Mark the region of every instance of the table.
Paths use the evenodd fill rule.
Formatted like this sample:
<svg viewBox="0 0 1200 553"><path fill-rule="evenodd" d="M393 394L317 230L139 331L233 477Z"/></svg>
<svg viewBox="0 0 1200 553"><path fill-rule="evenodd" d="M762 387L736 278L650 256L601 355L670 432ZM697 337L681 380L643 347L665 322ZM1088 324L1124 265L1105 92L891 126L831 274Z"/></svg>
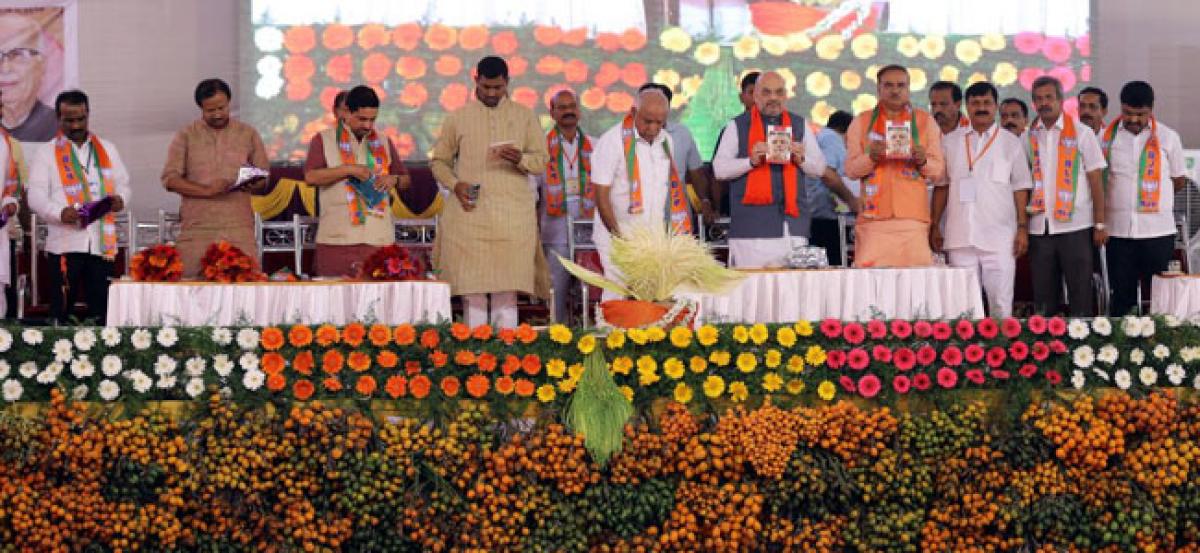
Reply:
<svg viewBox="0 0 1200 553"><path fill-rule="evenodd" d="M1185 275L1169 276L1155 275L1152 280L1151 313L1159 315L1172 315L1182 319L1192 319L1200 316L1200 275Z"/></svg>
<svg viewBox="0 0 1200 553"><path fill-rule="evenodd" d="M387 282L313 281L290 283L273 282L230 284L199 282L155 283L118 280L110 286L107 323L111 326L207 326L305 324L364 322L390 324L449 321L451 317L450 286L444 282L422 281Z"/></svg>
<svg viewBox="0 0 1200 553"><path fill-rule="evenodd" d="M748 322L781 323L829 318L848 320L864 320L876 318L924 319L977 318L985 315L978 275L973 268L933 267L885 269L867 268L809 270L744 270L748 277L728 294L691 296L699 303L698 319L703 322Z"/></svg>

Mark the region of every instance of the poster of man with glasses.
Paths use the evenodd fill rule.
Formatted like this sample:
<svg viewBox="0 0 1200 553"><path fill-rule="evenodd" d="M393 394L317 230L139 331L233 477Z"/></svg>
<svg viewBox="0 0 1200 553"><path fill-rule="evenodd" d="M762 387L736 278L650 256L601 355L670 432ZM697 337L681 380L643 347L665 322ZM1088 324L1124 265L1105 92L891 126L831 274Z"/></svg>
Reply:
<svg viewBox="0 0 1200 553"><path fill-rule="evenodd" d="M71 50L66 47L66 41L74 39L68 21L73 19L74 1L28 2L25 6L0 8L0 116L0 123L20 142L48 142L58 129L52 103L55 95L75 80L65 54Z"/></svg>

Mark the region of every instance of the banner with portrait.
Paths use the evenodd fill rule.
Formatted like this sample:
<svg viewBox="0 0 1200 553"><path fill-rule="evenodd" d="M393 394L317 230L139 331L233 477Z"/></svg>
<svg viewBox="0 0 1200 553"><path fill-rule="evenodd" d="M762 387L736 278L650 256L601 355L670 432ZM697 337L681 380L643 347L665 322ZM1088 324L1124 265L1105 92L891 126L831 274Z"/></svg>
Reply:
<svg viewBox="0 0 1200 553"><path fill-rule="evenodd" d="M20 142L48 142L58 129L53 104L56 95L63 89L78 87L77 16L77 0L17 0L7 2L0 9L0 101L2 105L0 123Z"/></svg>

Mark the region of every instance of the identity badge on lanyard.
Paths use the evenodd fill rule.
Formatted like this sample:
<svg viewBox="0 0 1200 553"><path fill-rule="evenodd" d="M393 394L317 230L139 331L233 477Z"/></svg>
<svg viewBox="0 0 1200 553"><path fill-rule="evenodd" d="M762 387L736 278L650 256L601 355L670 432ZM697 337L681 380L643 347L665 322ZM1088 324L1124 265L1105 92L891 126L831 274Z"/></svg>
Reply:
<svg viewBox="0 0 1200 553"><path fill-rule="evenodd" d="M972 150L969 139L971 133L964 133L964 144L968 166L968 175L960 181L959 190L959 201L965 203L976 202L979 187L983 185L985 179L976 175L974 171L976 165L986 154L998 136L1000 132L993 132L991 137L981 150L977 158L972 155Z"/></svg>

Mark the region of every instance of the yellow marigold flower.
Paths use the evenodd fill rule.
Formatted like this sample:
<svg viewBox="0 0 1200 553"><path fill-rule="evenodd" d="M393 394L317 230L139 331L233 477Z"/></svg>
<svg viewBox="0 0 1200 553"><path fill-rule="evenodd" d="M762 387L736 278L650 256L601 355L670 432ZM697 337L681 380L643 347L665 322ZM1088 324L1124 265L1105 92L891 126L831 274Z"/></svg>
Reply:
<svg viewBox="0 0 1200 553"><path fill-rule="evenodd" d="M765 324L757 323L750 328L749 334L750 338L755 344L760 345L764 343L769 339L770 335L769 331Z"/></svg>
<svg viewBox="0 0 1200 553"><path fill-rule="evenodd" d="M653 343L662 341L667 338L667 334L663 328L655 326L646 329L646 333L648 341Z"/></svg>
<svg viewBox="0 0 1200 553"><path fill-rule="evenodd" d="M565 394L568 394L574 391L578 383L578 379L568 378L569 379L560 380L557 385L558 391Z"/></svg>
<svg viewBox="0 0 1200 553"><path fill-rule="evenodd" d="M690 360L689 364L689 368L692 372L697 373L702 373L707 370L708 364L707 360L700 356L693 356Z"/></svg>
<svg viewBox="0 0 1200 553"><path fill-rule="evenodd" d="M997 33L988 33L980 37L980 43L983 49L991 51L998 51L1003 50L1006 46L1006 39L1004 35Z"/></svg>
<svg viewBox="0 0 1200 553"><path fill-rule="evenodd" d="M644 371L639 370L638 379L640 386L645 387L650 386L661 380L656 370Z"/></svg>
<svg viewBox="0 0 1200 553"><path fill-rule="evenodd" d="M737 343L744 344L749 340L749 331L744 325L738 325L734 327L732 333L732 337Z"/></svg>
<svg viewBox="0 0 1200 553"><path fill-rule="evenodd" d="M648 355L643 355L638 358L636 365L639 372L649 371L653 371L657 370L658 365L656 360L652 357Z"/></svg>
<svg viewBox="0 0 1200 553"><path fill-rule="evenodd" d="M546 372L549 377L557 379L562 378L566 370L566 365L565 361L559 358L551 358L546 365Z"/></svg>
<svg viewBox="0 0 1200 553"><path fill-rule="evenodd" d="M748 388L744 382L736 381L729 385L728 391L731 400L735 402L743 402L748 398L749 394Z"/></svg>
<svg viewBox="0 0 1200 553"><path fill-rule="evenodd" d="M648 334L646 330L638 328L634 328L627 330L626 334L629 340L633 341L636 345L645 345L648 340Z"/></svg>
<svg viewBox="0 0 1200 553"><path fill-rule="evenodd" d="M786 38L789 52L802 52L810 49L813 45L812 39L804 32L789 33Z"/></svg>
<svg viewBox="0 0 1200 553"><path fill-rule="evenodd" d="M986 81L988 76L983 73L978 71L973 73L967 79L967 86L968 86L977 82Z"/></svg>
<svg viewBox="0 0 1200 553"><path fill-rule="evenodd" d="M606 338L606 344L609 350L619 349L625 345L626 335L624 331L620 329L616 329L611 331Z"/></svg>
<svg viewBox="0 0 1200 553"><path fill-rule="evenodd" d="M801 393L805 388L805 381L798 379L793 379L787 382L786 388L787 392L793 395L797 395Z"/></svg>
<svg viewBox="0 0 1200 553"><path fill-rule="evenodd" d="M970 65L979 60L982 56L982 49L979 43L973 39L962 39L955 46L955 54L957 58L965 64Z"/></svg>
<svg viewBox="0 0 1200 553"><path fill-rule="evenodd" d="M680 84L680 90L683 96L689 98L693 96L697 93L703 82L703 78L698 75L692 75L682 80Z"/></svg>
<svg viewBox="0 0 1200 553"><path fill-rule="evenodd" d="M713 42L705 42L696 46L692 56L702 65L711 65L715 63L720 59L721 51L719 46Z"/></svg>
<svg viewBox="0 0 1200 553"><path fill-rule="evenodd" d="M816 51L819 58L825 60L836 60L840 55L845 46L843 38L838 34L832 34L821 37L816 44Z"/></svg>
<svg viewBox="0 0 1200 553"><path fill-rule="evenodd" d="M837 110L824 100L818 100L813 106L810 112L811 120L815 123L822 125L827 124L829 117Z"/></svg>
<svg viewBox="0 0 1200 553"><path fill-rule="evenodd" d="M782 354L779 350L773 349L766 350L764 357L764 365L770 368L777 368L782 362Z"/></svg>
<svg viewBox="0 0 1200 553"><path fill-rule="evenodd" d="M761 43L762 49L774 56L780 56L788 52L789 42L786 37L772 35L768 35L761 38Z"/></svg>
<svg viewBox="0 0 1200 553"><path fill-rule="evenodd" d="M925 71L920 68L915 67L908 70L910 78L910 91L918 91L924 88L927 84L927 77Z"/></svg>
<svg viewBox="0 0 1200 553"><path fill-rule="evenodd" d="M685 348L691 345L693 334L689 327L683 326L675 326L670 332L670 341L672 345L678 348Z"/></svg>
<svg viewBox="0 0 1200 553"><path fill-rule="evenodd" d="M769 392L775 392L781 389L784 383L782 378L776 372L768 372L763 376L762 385L763 389Z"/></svg>
<svg viewBox="0 0 1200 553"><path fill-rule="evenodd" d="M957 82L959 77L959 69L951 65L945 65L939 72L939 79L951 82Z"/></svg>
<svg viewBox="0 0 1200 553"><path fill-rule="evenodd" d="M867 68L863 73L867 79L877 83L878 71L882 66L877 64L870 64Z"/></svg>
<svg viewBox="0 0 1200 553"><path fill-rule="evenodd" d="M677 358L671 357L663 363L663 371L666 376L674 380L678 380L684 376L686 369L682 361Z"/></svg>
<svg viewBox="0 0 1200 553"><path fill-rule="evenodd" d="M758 39L750 35L745 35L738 39L733 45L733 52L735 57L742 60L755 58L759 55L760 45Z"/></svg>
<svg viewBox="0 0 1200 553"><path fill-rule="evenodd" d="M697 340L702 346L707 347L711 346L717 342L719 338L719 332L717 328L711 325L706 324L699 328L696 333Z"/></svg>
<svg viewBox="0 0 1200 553"><path fill-rule="evenodd" d="M737 358L736 365L739 370L745 373L753 372L757 366L758 362L757 357L752 353L745 352L739 354Z"/></svg>
<svg viewBox="0 0 1200 553"><path fill-rule="evenodd" d="M723 379L717 375L709 375L703 383L703 390L706 396L710 398L716 398L721 396L725 389L725 384Z"/></svg>
<svg viewBox="0 0 1200 553"><path fill-rule="evenodd" d="M576 363L568 366L568 378L573 379L577 381L581 378L584 371L584 366L580 363Z"/></svg>
<svg viewBox="0 0 1200 553"><path fill-rule="evenodd" d="M922 54L929 59L936 59L940 57L944 54L946 46L944 37L940 35L928 35L920 40L920 49Z"/></svg>
<svg viewBox="0 0 1200 553"><path fill-rule="evenodd" d="M561 324L554 324L548 330L548 334L552 341L561 344L568 344L572 341L573 335L569 328Z"/></svg>
<svg viewBox="0 0 1200 553"><path fill-rule="evenodd" d="M995 65L992 75L992 82L998 86L1007 86L1016 82L1018 76L1018 72L1015 66L1009 62L1001 62Z"/></svg>
<svg viewBox="0 0 1200 553"><path fill-rule="evenodd" d="M804 359L798 355L791 355L787 364L787 371L795 373L799 373L804 371L806 365Z"/></svg>
<svg viewBox="0 0 1200 553"><path fill-rule="evenodd" d="M672 69L658 69L653 76L653 81L667 86L672 89L674 89L681 83L681 77L678 72Z"/></svg>
<svg viewBox="0 0 1200 553"><path fill-rule="evenodd" d="M543 403L547 403L554 400L556 396L555 386L548 384L544 384L539 386L536 393L538 400Z"/></svg>
<svg viewBox="0 0 1200 553"><path fill-rule="evenodd" d="M619 390L626 399L628 401L632 403L634 396L634 391L630 386L624 385L618 388Z"/></svg>
<svg viewBox="0 0 1200 553"><path fill-rule="evenodd" d="M843 70L840 75L839 81L842 88L849 91L856 90L862 85L862 77L856 72L852 70Z"/></svg>
<svg viewBox="0 0 1200 553"><path fill-rule="evenodd" d="M795 345L797 338L796 332L792 328L784 326L777 329L776 334L776 340L782 347L789 348Z"/></svg>
<svg viewBox="0 0 1200 553"><path fill-rule="evenodd" d="M805 360L808 365L816 367L824 364L827 357L825 350L819 345L809 346L805 354Z"/></svg>
<svg viewBox="0 0 1200 553"><path fill-rule="evenodd" d="M673 396L674 400L680 403L685 404L689 403L693 397L693 390L686 384L681 382L676 385L673 392Z"/></svg>
<svg viewBox="0 0 1200 553"><path fill-rule="evenodd" d="M692 46L692 37L683 29L679 27L670 27L663 30L659 38L661 46L665 49L672 52L679 53L687 51Z"/></svg>
<svg viewBox="0 0 1200 553"><path fill-rule="evenodd" d="M914 37L910 35L905 35L900 38L897 43L897 51L906 57L915 57L920 51L920 42Z"/></svg>
<svg viewBox="0 0 1200 553"><path fill-rule="evenodd" d="M802 337L807 337L813 335L813 327L811 322L806 320L795 322L792 328L795 330L796 334Z"/></svg>
<svg viewBox="0 0 1200 553"><path fill-rule="evenodd" d="M878 49L878 38L873 34L861 34L853 39L851 43L851 49L854 56L860 59L866 59L876 56Z"/></svg>
<svg viewBox="0 0 1200 553"><path fill-rule="evenodd" d="M827 74L821 71L814 71L807 76L805 80L805 86L807 91L813 96L821 97L826 96L832 91L832 80Z"/></svg>
<svg viewBox="0 0 1200 553"><path fill-rule="evenodd" d="M783 67L775 69L775 72L783 78L785 83L785 88L789 95L793 95L794 93L797 82L797 78L790 68Z"/></svg>
<svg viewBox="0 0 1200 553"><path fill-rule="evenodd" d="M589 354L595 349L596 343L595 335L590 334L581 338L580 338L577 344L577 349L584 354Z"/></svg>
<svg viewBox="0 0 1200 553"><path fill-rule="evenodd" d="M876 106L877 100L873 94L865 93L858 95L852 102L851 107L853 112L856 114L866 111L872 110Z"/></svg>
<svg viewBox="0 0 1200 553"><path fill-rule="evenodd" d="M612 370L615 374L628 375L631 371L633 367L633 362L631 358L627 356L619 356L612 361Z"/></svg>
<svg viewBox="0 0 1200 553"><path fill-rule="evenodd" d="M710 362L720 367L728 366L732 358L730 353L726 351L715 351L710 354L709 359Z"/></svg>
<svg viewBox="0 0 1200 553"><path fill-rule="evenodd" d="M829 401L835 397L837 390L835 385L831 381L825 380L818 387L818 395L822 400Z"/></svg>

